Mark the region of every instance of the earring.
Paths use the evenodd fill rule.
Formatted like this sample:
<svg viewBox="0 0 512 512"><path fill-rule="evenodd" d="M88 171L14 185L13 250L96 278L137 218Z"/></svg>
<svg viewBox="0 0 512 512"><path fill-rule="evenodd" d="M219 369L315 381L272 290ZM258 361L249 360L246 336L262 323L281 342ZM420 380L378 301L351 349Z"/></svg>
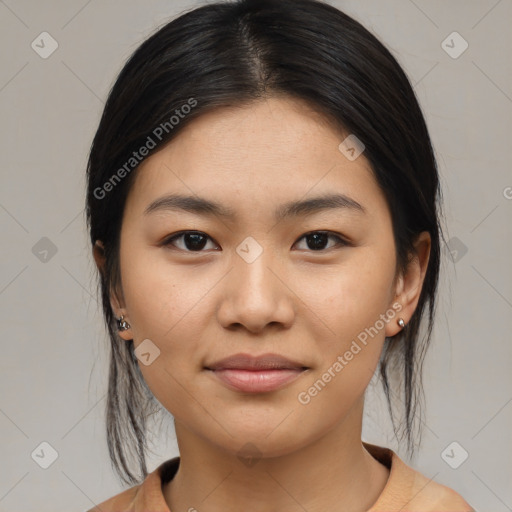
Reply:
<svg viewBox="0 0 512 512"><path fill-rule="evenodd" d="M131 327L129 323L124 320L124 315L120 315L122 316L118 319L117 318L118 330L120 331L124 331L130 328Z"/></svg>
<svg viewBox="0 0 512 512"><path fill-rule="evenodd" d="M406 327L405 326L405 323L403 319L401 318L400 317L397 321L398 325L402 328Z"/></svg>

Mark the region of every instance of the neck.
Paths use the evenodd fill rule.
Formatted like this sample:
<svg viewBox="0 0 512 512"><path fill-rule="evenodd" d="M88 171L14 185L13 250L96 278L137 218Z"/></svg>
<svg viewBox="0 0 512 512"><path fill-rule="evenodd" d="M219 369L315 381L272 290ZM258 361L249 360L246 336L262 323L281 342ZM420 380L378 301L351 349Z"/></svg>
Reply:
<svg viewBox="0 0 512 512"><path fill-rule="evenodd" d="M265 454L241 461L239 451L229 451L196 435L179 422L175 422L177 439L180 452L180 466L174 478L164 488L164 497L171 511L196 510L203 512L227 512L246 509L249 502L251 512L275 512L285 510L316 512L324 511L365 512L376 502L387 481L389 470L372 457L362 445L361 436L363 405L362 399L340 425L336 425L319 438L306 445L277 456L265 457Z"/></svg>

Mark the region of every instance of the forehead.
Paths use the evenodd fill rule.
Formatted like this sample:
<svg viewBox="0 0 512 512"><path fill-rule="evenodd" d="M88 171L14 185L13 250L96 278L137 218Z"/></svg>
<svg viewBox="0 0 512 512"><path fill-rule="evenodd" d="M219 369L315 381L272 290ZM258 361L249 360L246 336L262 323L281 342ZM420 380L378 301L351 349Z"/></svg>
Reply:
<svg viewBox="0 0 512 512"><path fill-rule="evenodd" d="M335 127L305 103L294 99L282 97L262 100L239 107L222 107L203 114L192 121L166 145L143 162L139 167L128 198L130 205L140 211L146 209L148 204L166 193L178 193L206 197L246 213L272 207L272 212L280 204L301 198L339 192L372 209L385 207L383 195L375 180L371 167L363 154L351 161L339 150L339 145L348 135Z"/></svg>

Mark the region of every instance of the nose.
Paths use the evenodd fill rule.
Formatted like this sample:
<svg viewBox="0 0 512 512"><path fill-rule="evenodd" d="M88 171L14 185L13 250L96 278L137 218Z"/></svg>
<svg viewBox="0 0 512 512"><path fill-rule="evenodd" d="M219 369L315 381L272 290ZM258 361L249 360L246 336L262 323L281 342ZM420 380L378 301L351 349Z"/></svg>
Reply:
<svg viewBox="0 0 512 512"><path fill-rule="evenodd" d="M289 287L286 274L282 266L277 265L275 258L267 247L256 260L249 262L235 254L233 260L234 267L225 277L221 301L217 310L217 317L220 324L225 328L233 330L245 328L252 333L258 333L262 331L269 325L278 326L282 328L288 328L292 325L295 315L294 299L295 295Z"/></svg>

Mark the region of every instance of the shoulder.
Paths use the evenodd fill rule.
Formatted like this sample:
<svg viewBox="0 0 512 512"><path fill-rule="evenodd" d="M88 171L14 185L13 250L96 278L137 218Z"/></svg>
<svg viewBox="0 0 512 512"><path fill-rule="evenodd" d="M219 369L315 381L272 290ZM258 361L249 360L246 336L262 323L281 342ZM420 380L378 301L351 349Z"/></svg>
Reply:
<svg viewBox="0 0 512 512"><path fill-rule="evenodd" d="M135 510L135 501L141 487L141 483L123 491L116 495L102 502L86 512L131 512Z"/></svg>
<svg viewBox="0 0 512 512"><path fill-rule="evenodd" d="M474 512L474 510L459 493L447 486L428 478L419 472L407 466L406 466L411 473L412 483L410 490L411 499L408 505L408 509L415 512Z"/></svg>
<svg viewBox="0 0 512 512"><path fill-rule="evenodd" d="M436 481L432 478L428 478L408 465L392 450L380 446L363 443L365 447L373 457L390 469L388 481L379 498L369 512L397 511L418 512L474 512L473 508L465 501L463 497L454 490Z"/></svg>
<svg viewBox="0 0 512 512"><path fill-rule="evenodd" d="M93 508L85 512L148 512L146 511L170 512L165 500L162 490L162 484L171 480L176 473L180 462L180 457L175 457L162 463L150 473L146 477L141 483L123 491L101 503Z"/></svg>

